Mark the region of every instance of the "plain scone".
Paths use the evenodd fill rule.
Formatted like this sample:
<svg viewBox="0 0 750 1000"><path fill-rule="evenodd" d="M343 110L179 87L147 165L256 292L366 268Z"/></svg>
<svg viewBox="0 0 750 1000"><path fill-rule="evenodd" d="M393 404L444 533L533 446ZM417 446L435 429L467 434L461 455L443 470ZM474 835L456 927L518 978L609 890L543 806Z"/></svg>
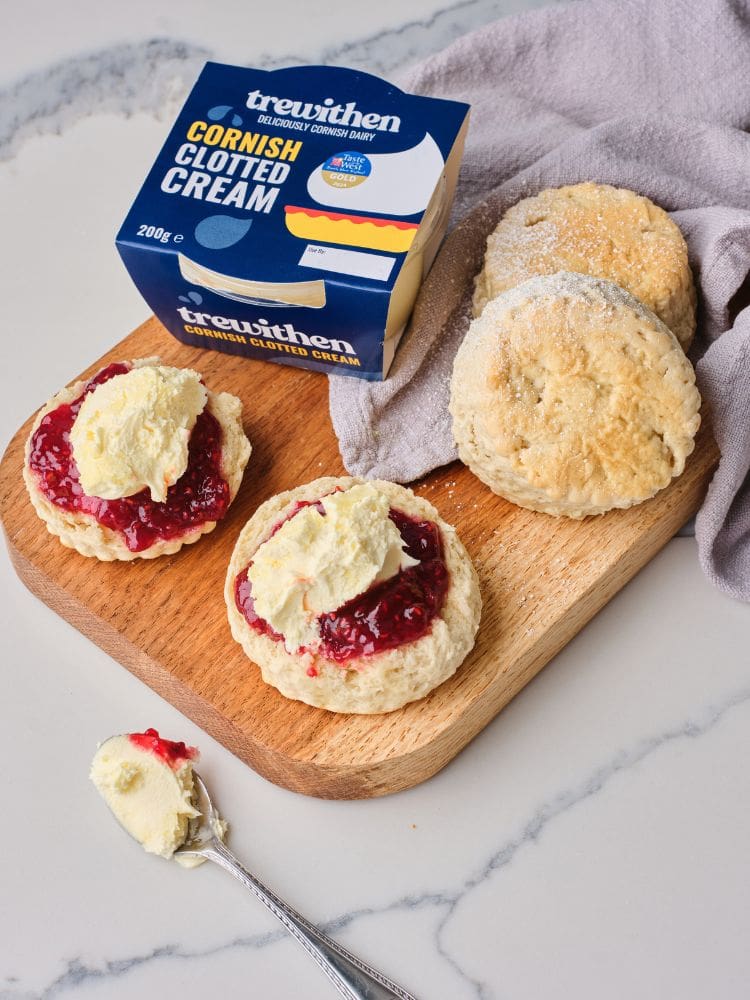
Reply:
<svg viewBox="0 0 750 1000"><path fill-rule="evenodd" d="M454 435L462 461L496 493L520 506L550 514L577 518L634 505L651 497L682 472L700 423L700 399L692 366L672 333L653 313L615 283L563 271L556 275L534 278L492 300L471 324L454 362L450 404Z"/></svg>
<svg viewBox="0 0 750 1000"><path fill-rule="evenodd" d="M33 436L45 415L65 403L70 403L81 395L88 379L82 379L61 390L44 405L37 415L26 443L23 476L32 504L50 533L58 537L61 543L87 557L94 557L102 561L129 561L139 558L149 559L174 554L184 545L193 543L216 527L216 521L206 521L176 538L162 540L139 552L130 551L120 533L100 524L93 516L80 512L63 510L48 500L38 488L35 477L29 467L29 458ZM238 398L228 393L214 393L209 390L206 407L222 427L222 448L221 461L222 473L228 484L231 504L238 492L252 449L242 427L242 404ZM158 364L160 359L152 357L128 361L134 368Z"/></svg>
<svg viewBox="0 0 750 1000"><path fill-rule="evenodd" d="M504 216L488 238L484 266L476 279L473 306L474 317L480 315L489 300L532 277L567 271L608 279L631 293L662 320L687 351L695 332L696 295L684 237L668 214L648 199L628 190L588 182L549 190L516 203Z"/></svg>
<svg viewBox="0 0 750 1000"><path fill-rule="evenodd" d="M373 714L392 711L423 697L454 674L473 647L481 612L481 598L477 573L454 528L445 523L432 505L406 488L383 480L370 483L389 498L393 507L411 516L431 520L439 527L450 584L441 612L433 621L429 634L390 650L346 661L343 665L314 654L290 654L282 643L252 629L235 604L235 579L247 567L260 545L270 536L272 530L298 501L315 501L337 489L347 490L364 480L346 477L325 477L271 498L259 507L240 533L229 566L224 590L231 632L248 657L260 667L263 681L279 690L285 697L339 713ZM312 677L306 671L314 663L319 675Z"/></svg>

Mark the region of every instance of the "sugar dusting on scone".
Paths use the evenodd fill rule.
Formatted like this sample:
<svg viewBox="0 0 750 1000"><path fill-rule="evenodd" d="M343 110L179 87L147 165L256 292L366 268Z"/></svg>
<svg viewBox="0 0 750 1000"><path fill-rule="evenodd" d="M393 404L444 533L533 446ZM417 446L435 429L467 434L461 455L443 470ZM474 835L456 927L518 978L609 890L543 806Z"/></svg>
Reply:
<svg viewBox="0 0 750 1000"><path fill-rule="evenodd" d="M579 518L617 508L626 508L652 497L682 472L700 423L700 400L693 369L673 333L649 309L613 282L564 272L533 278L493 299L472 323L454 361L450 403L454 435L462 461L496 493L520 506L551 514Z"/></svg>
<svg viewBox="0 0 750 1000"><path fill-rule="evenodd" d="M475 316L480 315L488 301L535 276L550 275L561 271L574 272L613 281L647 305L674 334L686 351L695 333L696 296L686 243L677 225L664 210L645 197L623 188L587 182L548 190L522 200L508 210L488 238L484 264L476 279L473 307Z"/></svg>

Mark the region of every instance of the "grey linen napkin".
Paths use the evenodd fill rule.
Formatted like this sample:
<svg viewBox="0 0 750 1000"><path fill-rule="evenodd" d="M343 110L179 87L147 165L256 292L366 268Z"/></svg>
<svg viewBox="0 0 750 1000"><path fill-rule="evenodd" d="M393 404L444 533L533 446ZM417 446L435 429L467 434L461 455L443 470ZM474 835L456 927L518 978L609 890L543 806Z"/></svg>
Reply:
<svg viewBox="0 0 750 1000"><path fill-rule="evenodd" d="M411 71L400 83L406 90L470 102L472 117L450 232L423 286L410 325L386 382L376 384L333 375L330 379L330 410L345 466L354 475L408 482L456 458L447 406L452 360L468 325L473 278L481 265L487 236L505 210L521 198L548 187L591 180L629 188L646 195L668 210L686 237L700 296L699 333L693 352L701 393L710 406L721 461L695 525L701 563L710 581L732 596L750 601L750 306L735 314L750 267L750 109L750 3L739 0L621 0L613 4L599 0L544 9L497 22L465 37Z"/></svg>

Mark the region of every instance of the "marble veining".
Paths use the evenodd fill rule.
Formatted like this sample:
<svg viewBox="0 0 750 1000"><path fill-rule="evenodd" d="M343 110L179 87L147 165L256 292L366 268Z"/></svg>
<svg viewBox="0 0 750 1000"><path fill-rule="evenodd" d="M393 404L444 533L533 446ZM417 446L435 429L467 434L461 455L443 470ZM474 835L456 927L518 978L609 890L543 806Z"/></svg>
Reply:
<svg viewBox="0 0 750 1000"><path fill-rule="evenodd" d="M112 112L125 117L142 111L170 120L205 60L223 58L216 48L177 39L153 37L137 42L125 43L61 61L31 74L0 91L0 160L8 160L27 137L60 132L84 116ZM286 55L270 55L260 48L245 61L261 69L314 62L351 66L387 76L446 46L461 34L474 29L497 17L498 5L494 0L465 0L445 7L423 20L414 20L353 41L332 45L314 54L292 49ZM545 0L506 0L501 11L506 14L540 4Z"/></svg>
<svg viewBox="0 0 750 1000"><path fill-rule="evenodd" d="M344 913L321 924L322 929L333 936L365 917L384 915L399 910L434 909L442 914L436 927L434 943L437 954L446 960L470 988L477 1000L497 1000L498 995L490 984L473 979L450 952L443 940L443 934L457 907L477 887L484 884L493 874L510 865L521 849L534 846L558 817L600 792L620 773L640 765L665 746L676 741L698 739L718 725L730 711L750 703L750 685L733 691L717 703L708 705L701 713L618 752L571 787L561 791L538 808L513 838L503 843L456 889L433 889L417 894L403 896L383 906L361 907ZM147 953L104 962L101 967L89 966L78 957L68 960L67 969L38 994L15 986L0 992L0 1000L51 1000L91 981L102 982L124 976L140 966L163 960L197 960L235 949L262 949L286 938L286 931L280 930L240 937L208 949L189 950L173 944L160 945Z"/></svg>
<svg viewBox="0 0 750 1000"><path fill-rule="evenodd" d="M144 42L124 44L84 56L65 59L55 65L33 73L0 92L0 159L6 160L13 156L22 142L32 136L64 132L71 124L88 115L110 112L125 116L140 112L163 115L184 93L187 82L195 77L203 63L212 56L210 50L167 39L151 39Z"/></svg>
<svg viewBox="0 0 750 1000"><path fill-rule="evenodd" d="M419 789L372 803L322 804L283 793L266 784L22 590L7 560L0 560L0 621L7 681L0 741L5 791L29 826L24 836L9 828L0 844L0 999L203 997L205 980L221 996L244 995L248 973L258 1000L331 997L327 984L302 953L298 972L289 968L295 948L225 874L178 872L151 859L130 856L94 808L85 777L90 751L101 736L147 723L199 744L237 806L237 841L258 809L271 829L288 815L323 838L333 826L374 845L384 874L361 871L348 884L337 868L337 844L322 842L317 866L327 877L289 891L267 874L268 882L313 919L333 913L321 926L355 951L375 936L368 958L427 1000L570 1000L641 996L642 1000L701 1000L710 993L726 1000L744 999L750 967L740 935L750 889L745 733L750 702L747 610L710 591L698 570L691 542L674 541L446 771ZM118 214L139 181L133 164L146 162L206 58L264 67L315 62L351 65L399 80L407 66L499 16L541 5L540 0L465 0L453 4L416 0L389 22L334 5L317 7L314 20L301 0L281 0L242 16L225 0L184 0L179 8L149 0L104 12L115 26L102 29L95 0L72 0L58 21L41 15L34 1L18 7L13 18L34 33L59 32L43 60L30 42L0 92L0 200L6 218L5 331L0 343L4 416L9 432L51 391L134 324L141 306L112 248ZM607 949L594 919L573 951L575 993L535 973L525 951L509 975L509 955L481 930L509 908L508 924L529 910L514 906L507 886L545 907L546 876L558 863L557 846L567 824L582 855L596 855L606 835L625 851L620 803L631 803L624 786L646 774L634 801L648 800L643 785L658 784L663 813L632 824L663 840L638 857L646 879L658 880L665 845L679 855L681 805L713 797L715 812L697 820L698 839L675 864L691 895L709 854L714 863L700 885L720 885L693 921L675 907L666 911L678 934L652 954L613 905L600 920L625 958L644 965L639 990L626 994L605 962L588 979L592 956ZM570 947L569 938L553 929L553 918L529 929L541 959ZM140 915L138 893L152 891L180 914L171 926ZM646 889L645 938L665 938L656 896ZM700 975L676 993L667 966L676 955ZM258 869L273 870L283 848L259 833ZM41 729L60 752L64 791L39 748ZM582 865L581 909L597 903L595 875ZM227 909L192 926L190 906L208 908L216 895ZM123 894L123 919L88 909L106 904L110 893ZM571 765L551 774L558 739L567 742ZM608 854L615 879L629 868ZM592 834L587 827L592 807L602 822ZM11 29L0 40L8 55L14 43ZM525 926L506 948L524 943ZM455 858L443 855L456 837ZM236 848L252 868L254 856Z"/></svg>

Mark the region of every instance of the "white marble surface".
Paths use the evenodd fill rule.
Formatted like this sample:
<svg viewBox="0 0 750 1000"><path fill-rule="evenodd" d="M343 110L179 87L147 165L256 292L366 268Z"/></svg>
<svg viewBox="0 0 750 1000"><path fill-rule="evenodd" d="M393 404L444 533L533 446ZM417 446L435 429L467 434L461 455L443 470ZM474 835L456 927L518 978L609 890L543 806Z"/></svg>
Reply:
<svg viewBox="0 0 750 1000"><path fill-rule="evenodd" d="M0 560L3 687L0 720L4 814L0 846L0 998L200 998L207 995L324 1000L333 994L307 958L225 874L208 866L190 873L144 854L116 828L86 778L95 743L110 733L150 726L202 746L204 774L232 825L231 845L266 881L362 956L429 1000L560 998L745 998L750 984L750 777L750 610L714 592L700 575L692 538L675 539L448 768L424 786L384 799L346 804L294 796L262 780L22 589L4 556ZM115 254L113 236L187 86L205 57L251 64L330 61L388 73L440 47L461 32L529 3L470 0L445 8L430 0L308 6L297 0L279 0L268 7L134 0L125 5L79 0L64 5L33 0L17 7L0 43L0 209L3 221L3 335L0 339L0 438L4 444L27 414L148 313Z"/></svg>

